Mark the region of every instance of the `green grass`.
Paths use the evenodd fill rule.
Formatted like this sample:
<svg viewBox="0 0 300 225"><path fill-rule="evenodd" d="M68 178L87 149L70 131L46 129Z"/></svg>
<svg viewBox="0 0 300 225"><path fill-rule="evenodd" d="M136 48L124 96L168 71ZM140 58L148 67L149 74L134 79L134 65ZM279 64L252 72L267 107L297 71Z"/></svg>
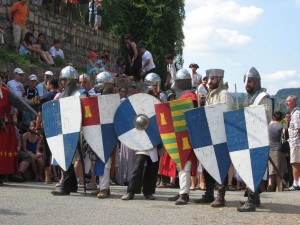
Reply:
<svg viewBox="0 0 300 225"><path fill-rule="evenodd" d="M52 66L42 62L39 62L36 58L31 55L23 55L17 54L15 53L15 49L11 47L8 47L0 46L0 50L1 60L3 62L8 62L21 66L31 66L45 68L53 68ZM66 61L58 57L59 58L54 58L54 63L55 61L56 67L54 68L62 68L66 66L68 66L67 65ZM86 68L76 68L79 74L80 73L86 73Z"/></svg>

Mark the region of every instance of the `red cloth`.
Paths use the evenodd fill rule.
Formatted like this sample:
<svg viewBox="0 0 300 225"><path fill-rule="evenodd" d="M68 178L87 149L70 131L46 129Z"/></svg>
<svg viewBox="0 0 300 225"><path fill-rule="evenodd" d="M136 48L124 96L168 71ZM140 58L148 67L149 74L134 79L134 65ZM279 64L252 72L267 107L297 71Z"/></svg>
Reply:
<svg viewBox="0 0 300 225"><path fill-rule="evenodd" d="M12 124L8 124L4 127L0 128L0 174L13 174L17 172L18 170L18 160L17 145L16 132L15 128ZM6 117L10 122L12 121L11 108L8 97L8 89L4 87L1 87L2 92L3 96L2 100L0 97L0 119L2 120Z"/></svg>
<svg viewBox="0 0 300 225"><path fill-rule="evenodd" d="M187 160L187 161L191 161L192 164L191 173L192 176L196 176L197 172L197 158L193 150L192 150ZM197 100L197 95L192 91L185 93L182 95L181 95L179 99L191 98L193 101L194 108L196 108L198 104L197 105L198 98ZM184 168L184 165L183 166Z"/></svg>
<svg viewBox="0 0 300 225"><path fill-rule="evenodd" d="M167 152L166 150L161 158L160 163L160 170L159 172L163 175L171 177L175 177L176 175L176 165L174 161L171 158Z"/></svg>

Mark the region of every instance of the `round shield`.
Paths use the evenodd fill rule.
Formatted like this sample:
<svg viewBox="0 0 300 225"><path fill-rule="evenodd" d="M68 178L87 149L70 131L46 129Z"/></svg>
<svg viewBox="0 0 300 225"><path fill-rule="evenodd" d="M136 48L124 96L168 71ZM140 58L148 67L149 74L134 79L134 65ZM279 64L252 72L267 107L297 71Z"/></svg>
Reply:
<svg viewBox="0 0 300 225"><path fill-rule="evenodd" d="M142 151L149 150L158 145L161 141L157 123L156 118L154 106L155 104L159 104L161 102L156 98L147 94L140 93L131 96L122 102L116 111L114 118L114 127L116 134L118 138L124 145L133 150Z"/></svg>

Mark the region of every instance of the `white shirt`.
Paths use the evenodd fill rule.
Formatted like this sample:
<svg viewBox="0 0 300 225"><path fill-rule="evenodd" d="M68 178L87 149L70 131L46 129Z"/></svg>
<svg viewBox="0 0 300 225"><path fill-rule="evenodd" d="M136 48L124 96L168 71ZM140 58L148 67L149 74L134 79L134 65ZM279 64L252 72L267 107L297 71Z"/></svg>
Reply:
<svg viewBox="0 0 300 225"><path fill-rule="evenodd" d="M168 72L170 72L171 77L170 82L173 83L176 77L176 74L179 69L181 69L180 65L175 61L171 64L168 64L167 68Z"/></svg>
<svg viewBox="0 0 300 225"><path fill-rule="evenodd" d="M38 91L38 93L40 97L44 96L47 92L47 90L44 84L44 82L40 82L42 83L39 83L36 87Z"/></svg>
<svg viewBox="0 0 300 225"><path fill-rule="evenodd" d="M136 151L136 155L141 154L150 156L150 157L152 161L153 162L157 162L158 160L158 154L157 147L153 147L152 149L143 151Z"/></svg>
<svg viewBox="0 0 300 225"><path fill-rule="evenodd" d="M148 51L146 50L142 56L142 67L144 68L145 72L149 71L154 68L156 67L153 61L153 59L152 54ZM150 62L146 67L144 66L146 62L146 61L150 60Z"/></svg>
<svg viewBox="0 0 300 225"><path fill-rule="evenodd" d="M62 50L60 49L56 50L54 46L53 45L50 49L50 52L51 56L56 57L58 56L64 59L64 54Z"/></svg>
<svg viewBox="0 0 300 225"><path fill-rule="evenodd" d="M14 80L9 81L7 84L7 85L9 88L11 90L16 94L21 97L22 97L22 88L23 84L13 79Z"/></svg>
<svg viewBox="0 0 300 225"><path fill-rule="evenodd" d="M193 74L191 72L192 86L193 88L197 88L199 85L200 80L201 82L202 76L203 75L197 74L199 73Z"/></svg>
<svg viewBox="0 0 300 225"><path fill-rule="evenodd" d="M204 95L206 97L208 95L208 91L206 89L203 84L200 84L198 87L198 93L200 93Z"/></svg>

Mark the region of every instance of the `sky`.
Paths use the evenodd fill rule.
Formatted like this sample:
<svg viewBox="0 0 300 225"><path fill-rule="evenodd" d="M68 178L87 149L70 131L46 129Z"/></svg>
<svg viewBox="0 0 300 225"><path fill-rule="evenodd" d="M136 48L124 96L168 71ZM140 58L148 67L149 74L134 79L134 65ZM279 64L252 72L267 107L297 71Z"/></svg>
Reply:
<svg viewBox="0 0 300 225"><path fill-rule="evenodd" d="M300 87L300 0L207 0L185 0L185 18L183 30L185 36L183 54L184 63L183 68L188 69L189 63L197 63L199 66L198 73L204 75L207 69L219 68L225 71L224 81L229 83L229 92L234 92L236 87L238 92L245 92L245 88L243 82L243 76L251 67L255 67L259 71L261 78L262 87L266 88L269 94L275 95L279 89L286 88L296 88Z"/></svg>

